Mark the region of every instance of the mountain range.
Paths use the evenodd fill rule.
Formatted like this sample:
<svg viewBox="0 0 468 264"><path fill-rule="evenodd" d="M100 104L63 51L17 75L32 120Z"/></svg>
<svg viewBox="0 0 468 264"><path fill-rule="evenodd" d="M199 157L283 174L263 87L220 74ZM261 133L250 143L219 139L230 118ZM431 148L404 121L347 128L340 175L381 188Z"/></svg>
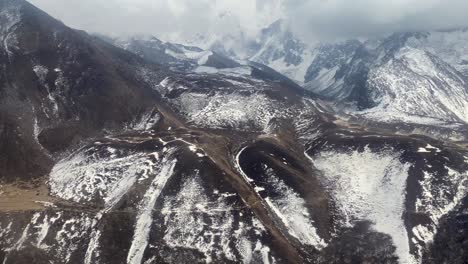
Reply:
<svg viewBox="0 0 468 264"><path fill-rule="evenodd" d="M390 122L410 122L418 124L427 124L454 123L465 124L468 120L468 102L466 62L467 50L465 45L468 35L467 30L456 30L432 32L395 33L389 36L364 40L348 40L331 43L319 43L307 44L288 30L285 22L280 20L261 32L259 50L250 59L267 65L289 77L324 99L353 106L351 112L372 120L384 120Z"/></svg>
<svg viewBox="0 0 468 264"><path fill-rule="evenodd" d="M204 49L194 46L166 42L151 36L115 38L72 29L23 0L1 0L0 8L0 260L4 263L355 263L465 263L467 257L468 179L466 62L463 41L466 31L399 33L379 39L309 44L300 40L279 20L263 31L256 42L250 42L241 56L217 45Z"/></svg>

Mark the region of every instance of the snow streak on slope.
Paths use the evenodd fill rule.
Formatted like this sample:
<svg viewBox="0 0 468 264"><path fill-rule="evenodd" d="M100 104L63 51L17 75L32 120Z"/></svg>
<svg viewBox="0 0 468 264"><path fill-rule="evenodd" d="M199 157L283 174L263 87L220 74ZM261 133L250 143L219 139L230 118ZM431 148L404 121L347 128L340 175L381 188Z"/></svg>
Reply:
<svg viewBox="0 0 468 264"><path fill-rule="evenodd" d="M151 111L143 114L140 118L140 119L129 125L129 128L134 130L143 131L147 131L152 129L161 119L161 117L159 113L155 110Z"/></svg>
<svg viewBox="0 0 468 264"><path fill-rule="evenodd" d="M410 253L408 236L403 219L406 189L406 182L410 165L403 163L399 160L400 154L390 150L385 150L379 153L373 152L368 147L361 152L354 150L345 153L333 151L324 151L313 158L314 163L324 176L323 182L332 194L335 200L337 207L343 218L344 224L351 227L356 221L365 220L373 222L375 230L390 235L396 247L396 251L402 263L415 263L415 259Z"/></svg>
<svg viewBox="0 0 468 264"><path fill-rule="evenodd" d="M253 188L258 195L263 198L266 204L272 212L284 225L290 235L298 239L301 243L315 247L317 249L321 249L326 246L326 242L317 234L317 230L313 223L305 201L294 189L290 187L277 175L273 169L269 168L264 163L262 167L266 168L263 180L255 180L251 178L245 173L240 164L240 157L247 148L246 146L238 152L235 158L235 167L240 172L243 177ZM270 195L265 195L266 189Z"/></svg>
<svg viewBox="0 0 468 264"><path fill-rule="evenodd" d="M342 87L344 83L343 79L338 79L340 80L335 79L337 72L340 68L340 64L329 69L323 68L318 72L317 76L306 84L305 88L311 90L315 93L325 96L329 98L333 98L337 100L344 98L349 95L347 91Z"/></svg>
<svg viewBox="0 0 468 264"><path fill-rule="evenodd" d="M275 197L266 197L265 200L269 206L285 225L291 235L297 238L301 243L313 246L318 249L324 248L326 246L326 242L317 234L317 230L310 219L311 217L307 208L305 200L298 195L294 190L285 184L283 180L279 179L273 170L270 168L266 170L265 188L275 193ZM265 189L262 186L259 190Z"/></svg>
<svg viewBox="0 0 468 264"><path fill-rule="evenodd" d="M11 246L7 248L3 249L7 254L4 256L3 263L7 263L6 262L8 258L8 253L15 250L21 250L23 247L25 242L28 237L28 233L30 232L31 225L36 223L39 217L39 213L35 213L32 217L29 223L26 225L21 234L15 243ZM5 239L6 234L7 235L9 230L5 230L7 231L2 231L1 236L2 234L2 239ZM11 227L11 225L7 228Z"/></svg>
<svg viewBox="0 0 468 264"><path fill-rule="evenodd" d="M231 197L238 197L233 193L222 193L215 189L213 194L208 194L206 189L202 186L199 172L195 170L194 175L188 177L177 195L166 197L162 211L164 218L165 233L164 239L171 248L182 248L195 250L203 254L206 262L218 262L223 259L245 263L258 263L259 259L264 263L269 263L271 257L269 253L270 249L262 243L260 239L265 230L262 224L253 216L252 223L242 220L236 225L237 219L243 219L242 209L233 206Z"/></svg>
<svg viewBox="0 0 468 264"><path fill-rule="evenodd" d="M58 241L58 247L56 252L60 253L63 257L60 259L65 259L66 264L68 262L72 254L79 249L79 242L82 242L78 239L91 230L93 218L84 213L83 213L78 217L70 218L65 221L61 229L57 234L55 239Z"/></svg>
<svg viewBox="0 0 468 264"><path fill-rule="evenodd" d="M21 250L30 250L34 248L47 254L52 254L55 259L60 259L60 262L66 263L70 263L72 258L81 248L84 238L88 236L93 225L93 218L86 213L72 213L65 216L63 212L52 212L47 211L35 213L32 217L30 221L22 230L20 234L11 231L12 221L8 226L4 227L0 225L2 231L0 232L1 246L6 246L2 242L12 243L13 247L4 248L7 253L3 260L3 263L8 263L9 254L13 251L21 252Z"/></svg>
<svg viewBox="0 0 468 264"><path fill-rule="evenodd" d="M442 175L436 175L435 172L430 172L424 171L424 178L420 183L422 190L416 201L416 212L426 214L430 217L431 223L417 225L411 230L414 236L413 241L416 245L418 249L419 256L421 256L425 246L432 242L439 226L439 222L443 217L456 208L466 196L468 192L468 172L459 172L449 167L445 166L446 174ZM426 155L434 155L434 153L428 152L422 152Z"/></svg>
<svg viewBox="0 0 468 264"><path fill-rule="evenodd" d="M142 261L143 255L148 245L149 234L153 223L152 214L153 216L153 209L157 200L168 180L172 176L177 160L175 159L168 159L172 156L169 153L168 157L165 157L162 161L160 172L156 176L146 192L138 208L139 213L138 214L134 235L131 247L130 247L127 259L127 263L132 264L140 264Z"/></svg>

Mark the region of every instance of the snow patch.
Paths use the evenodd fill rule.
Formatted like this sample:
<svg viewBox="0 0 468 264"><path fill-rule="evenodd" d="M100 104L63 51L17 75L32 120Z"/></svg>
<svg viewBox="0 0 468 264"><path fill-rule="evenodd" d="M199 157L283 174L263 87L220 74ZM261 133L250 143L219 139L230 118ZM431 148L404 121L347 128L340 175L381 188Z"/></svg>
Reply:
<svg viewBox="0 0 468 264"><path fill-rule="evenodd" d="M269 98L262 94L256 93L247 96L239 94L229 94L217 93L212 96L208 96L204 94L184 93L173 102L180 107L181 111L187 115L190 121L201 127L222 128L237 128L242 130L247 129L256 129L261 131L267 128L270 121L275 117L280 117L287 116L289 113L280 107L282 103Z"/></svg>
<svg viewBox="0 0 468 264"><path fill-rule="evenodd" d="M69 157L57 163L52 170L50 174L49 185L51 189L51 193L63 199L78 202L89 202L98 199L104 201L108 208L112 207L125 193L135 182L139 176L144 177L153 172L154 167L152 161L153 155L145 153L132 153L119 157L115 157L115 153L104 152L92 153L98 150L94 147L90 147L86 149L83 149Z"/></svg>
<svg viewBox="0 0 468 264"><path fill-rule="evenodd" d="M218 69L213 67L205 66L200 66L194 69L195 74L196 73L215 74L221 74L229 76L250 76L252 73L252 68L248 66L244 66L232 68Z"/></svg>
<svg viewBox="0 0 468 264"><path fill-rule="evenodd" d="M418 152L423 153L429 153L433 152L430 150L434 150L436 153L440 153L442 151L438 148L434 147L429 144L428 143L426 147L420 147L418 148Z"/></svg>
<svg viewBox="0 0 468 264"><path fill-rule="evenodd" d="M146 131L150 130L159 122L161 118L159 113L155 110L143 114L139 120L130 126L130 128L139 131Z"/></svg>
<svg viewBox="0 0 468 264"><path fill-rule="evenodd" d="M375 152L366 147L362 152L353 150L347 152L323 151L311 159L318 169L322 171L324 176L322 180L326 188L330 191L343 218L342 222L347 226L352 227L356 221L363 220L371 221L375 230L391 236L401 263L416 263L415 258L410 253L408 236L403 218L405 207L406 181L408 176L408 171L411 165L400 161L400 154L394 151L386 150L379 152Z"/></svg>
<svg viewBox="0 0 468 264"><path fill-rule="evenodd" d="M47 74L49 73L49 69L46 67L42 65L35 65L34 67L33 65L33 70L38 78L41 84L45 86L46 82Z"/></svg>
<svg viewBox="0 0 468 264"><path fill-rule="evenodd" d="M175 159L170 159L172 155L168 154L168 156L163 159L160 171L151 184L145 194L138 208L139 212L138 213L133 239L127 258L127 263L132 264L141 264L144 252L148 244L149 234L153 222L152 217L153 213L153 209L158 199L168 180L172 176L177 160Z"/></svg>

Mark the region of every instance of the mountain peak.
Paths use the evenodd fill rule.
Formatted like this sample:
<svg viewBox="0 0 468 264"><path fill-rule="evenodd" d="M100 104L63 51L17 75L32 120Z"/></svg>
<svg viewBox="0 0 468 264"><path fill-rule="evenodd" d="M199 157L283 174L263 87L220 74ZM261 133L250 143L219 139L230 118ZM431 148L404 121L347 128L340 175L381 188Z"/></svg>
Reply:
<svg viewBox="0 0 468 264"><path fill-rule="evenodd" d="M262 30L261 34L264 35L269 35L286 31L286 24L285 20L281 19L278 19L267 27Z"/></svg>

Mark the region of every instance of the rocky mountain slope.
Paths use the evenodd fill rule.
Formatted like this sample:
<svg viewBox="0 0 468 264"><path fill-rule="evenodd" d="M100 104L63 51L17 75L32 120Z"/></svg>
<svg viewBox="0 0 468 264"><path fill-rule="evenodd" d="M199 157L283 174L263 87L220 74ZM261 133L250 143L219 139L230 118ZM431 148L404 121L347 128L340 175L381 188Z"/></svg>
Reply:
<svg viewBox="0 0 468 264"><path fill-rule="evenodd" d="M0 156L0 175L4 178L27 178L47 174L54 160L51 154L65 150L71 145L77 144L81 139L101 135L103 130L120 130L137 117L153 110L155 101L149 89L144 89L144 84L136 78L138 72L150 67L159 72L158 66L150 65L140 59L90 36L85 33L70 29L24 1L1 1L0 23L2 32L0 36L2 45L0 51L1 60L0 87L0 152L9 154Z"/></svg>
<svg viewBox="0 0 468 264"><path fill-rule="evenodd" d="M0 260L4 263L446 263L463 263L468 256L466 240L468 169L468 152L463 142L444 141L399 130L358 125L339 119L327 103L285 83L229 72L173 72L162 62L157 64L65 26L22 0L7 0L0 5L0 22L13 26L2 34L4 55L1 100L15 103L1 104L0 121L3 125L0 135L5 145L15 143L15 147L1 149L7 160L14 158L24 163L0 162L0 168L9 174L0 175ZM44 169L24 174L24 164L38 164ZM40 48L25 49L28 44L21 39L35 37ZM43 155L49 163L43 163L33 158ZM61 72L65 85L56 84ZM22 69L25 78L14 77ZM15 140L18 131L24 141Z"/></svg>

